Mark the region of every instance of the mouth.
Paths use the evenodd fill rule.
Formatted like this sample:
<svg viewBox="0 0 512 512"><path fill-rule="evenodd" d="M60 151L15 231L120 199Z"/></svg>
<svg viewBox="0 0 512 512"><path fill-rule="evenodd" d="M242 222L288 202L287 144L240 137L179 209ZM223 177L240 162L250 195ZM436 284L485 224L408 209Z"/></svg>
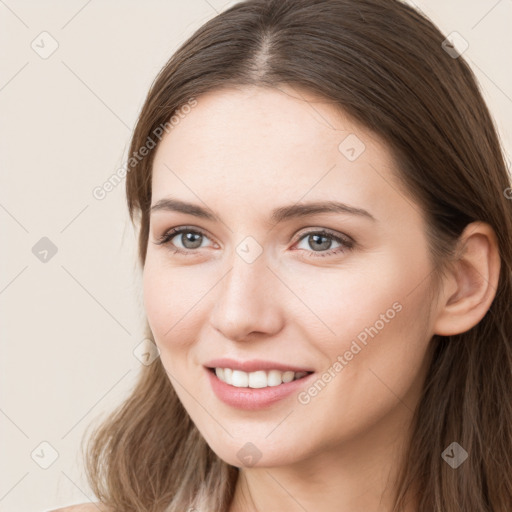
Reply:
<svg viewBox="0 0 512 512"><path fill-rule="evenodd" d="M239 388L254 388L258 389L270 387L277 387L283 384L302 379L313 373L312 371L293 371L291 370L283 371L276 369L262 370L258 370L250 372L246 372L241 370L224 367L205 367L221 381L231 386Z"/></svg>

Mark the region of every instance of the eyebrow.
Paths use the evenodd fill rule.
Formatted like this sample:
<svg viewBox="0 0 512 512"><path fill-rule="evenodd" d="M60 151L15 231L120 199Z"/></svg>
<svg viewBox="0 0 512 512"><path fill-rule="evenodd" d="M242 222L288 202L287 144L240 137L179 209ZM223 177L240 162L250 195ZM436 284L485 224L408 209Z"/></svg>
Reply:
<svg viewBox="0 0 512 512"><path fill-rule="evenodd" d="M376 222L375 217L366 210L335 201L300 203L279 207L273 210L270 217L271 223L279 223L294 218L323 213L343 213L357 216L369 219ZM169 197L160 200L151 207L151 213L158 211L175 211L191 215L213 221L221 222L221 220L212 210L190 203L173 198Z"/></svg>

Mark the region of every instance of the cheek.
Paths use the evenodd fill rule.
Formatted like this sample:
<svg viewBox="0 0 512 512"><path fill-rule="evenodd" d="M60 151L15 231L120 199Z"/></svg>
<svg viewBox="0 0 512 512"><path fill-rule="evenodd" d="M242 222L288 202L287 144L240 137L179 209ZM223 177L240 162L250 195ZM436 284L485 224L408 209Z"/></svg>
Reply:
<svg viewBox="0 0 512 512"><path fill-rule="evenodd" d="M327 444L353 438L381 423L390 425L392 431L402 428L401 421L414 409L425 375L426 352L428 347L427 324L428 311L424 301L425 289L421 286L407 297L410 287L397 288L391 298L386 294L378 295L375 291L372 296L357 304L345 300L346 311L339 314L338 321L332 324L338 335L334 343L324 341L335 337L326 337L316 345L325 355L327 363L319 379L297 397L305 428L317 431L318 439L324 439ZM330 420L322 422L317 419L327 415ZM392 297L399 299L391 303Z"/></svg>
<svg viewBox="0 0 512 512"><path fill-rule="evenodd" d="M184 334L189 316L193 311L193 306L197 299L197 292L193 293L194 283L189 280L183 279L183 272L170 268L157 257L149 252L145 263L142 282L144 306L147 318L156 342L161 350L166 351L168 346L178 344L183 340L187 339Z"/></svg>
<svg viewBox="0 0 512 512"><path fill-rule="evenodd" d="M335 295L332 300L337 300L338 316L331 310L332 325L337 335L334 342L322 345L328 357L330 367L338 361L341 365L334 369L335 377L317 402L318 406L334 401L350 416L354 426L363 420L370 423L397 405L399 396L413 408L412 389L416 389L423 377L426 353L431 335L429 322L428 279L419 284L413 278L418 268L409 271L393 272L394 266L380 267L380 271L370 276L364 287L356 282L345 281L343 288L350 296Z"/></svg>
<svg viewBox="0 0 512 512"><path fill-rule="evenodd" d="M334 380L341 383L347 379L352 390L362 393L359 398L364 399L364 388L368 394L377 386L385 390L384 386L370 370L374 370L391 386L396 384L397 389L405 390L421 369L430 336L428 290L430 266L426 255L416 254L412 257L410 253L398 249L374 258L368 257L367 261L359 260L357 269L348 267L328 273L314 269L295 278L296 287L294 291L309 308L300 307L307 312L302 317L296 316L308 338L325 357L326 367L331 366L342 357L343 376ZM415 265L406 265L407 258L411 258Z"/></svg>
<svg viewBox="0 0 512 512"><path fill-rule="evenodd" d="M288 274L283 274L283 281L293 283L292 289L295 296L289 293L288 304L297 304L292 309L295 321L300 323L311 341L322 340L322 347L328 352L346 350L345 345L350 345L350 341L366 328L377 322L381 323L381 315L391 319L396 316L397 302L401 303L408 291L407 285L411 277L405 274L400 275L396 270L401 264L391 258L381 258L373 262L367 257L367 263L361 260L342 268L322 269L315 267L309 269L304 265L301 271L288 270Z"/></svg>
<svg viewBox="0 0 512 512"><path fill-rule="evenodd" d="M173 267L165 255L148 250L142 281L143 287L143 297L146 316L156 343L160 350L164 364L173 357L181 354L185 355L197 338L199 330L204 326L208 319L207 314L208 306L214 286L219 281L219 275L206 269L201 269L196 265Z"/></svg>

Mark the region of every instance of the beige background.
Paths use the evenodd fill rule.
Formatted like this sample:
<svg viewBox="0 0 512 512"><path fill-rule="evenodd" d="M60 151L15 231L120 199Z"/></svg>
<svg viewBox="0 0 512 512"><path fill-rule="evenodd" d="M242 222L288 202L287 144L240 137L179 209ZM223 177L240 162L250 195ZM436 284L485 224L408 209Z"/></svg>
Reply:
<svg viewBox="0 0 512 512"><path fill-rule="evenodd" d="M0 78L0 164L2 184L0 191L0 221L3 245L0 279L1 348L0 419L1 442L0 469L0 511L39 512L59 506L95 500L84 479L78 448L86 426L118 404L131 388L141 365L133 352L142 340L143 313L139 273L136 266L135 237L126 212L123 182L102 200L94 199L92 190L106 181L124 162L131 131L152 79L179 44L209 18L235 2L219 0L126 1L122 2L91 0L45 1L0 0L0 42L3 49ZM447 34L456 30L470 43L465 55L474 69L493 113L507 153L512 155L512 0L419 0L415 3ZM44 236L51 240L58 252L36 256L32 249ZM59 47L49 56L53 44Z"/></svg>

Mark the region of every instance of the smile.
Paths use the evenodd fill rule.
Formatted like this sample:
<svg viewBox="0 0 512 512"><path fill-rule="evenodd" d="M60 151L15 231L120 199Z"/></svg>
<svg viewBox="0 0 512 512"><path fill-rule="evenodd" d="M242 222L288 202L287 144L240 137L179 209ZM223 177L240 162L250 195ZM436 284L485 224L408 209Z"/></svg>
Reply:
<svg viewBox="0 0 512 512"><path fill-rule="evenodd" d="M251 372L247 372L230 368L209 368L210 371L215 373L219 380L234 387L243 388L259 388L274 387L300 379L312 372L303 371L299 372L289 371L281 371L276 369L272 369L267 371L261 370Z"/></svg>

